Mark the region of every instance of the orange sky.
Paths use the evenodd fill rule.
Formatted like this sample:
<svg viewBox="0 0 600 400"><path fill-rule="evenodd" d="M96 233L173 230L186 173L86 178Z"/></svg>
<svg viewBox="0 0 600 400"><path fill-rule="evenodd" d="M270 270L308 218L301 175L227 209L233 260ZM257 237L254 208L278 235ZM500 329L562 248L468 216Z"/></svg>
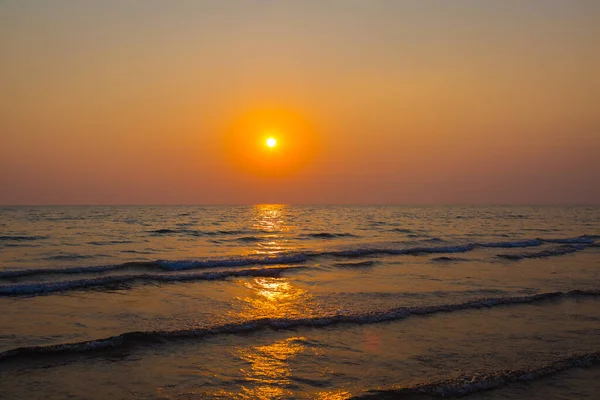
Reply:
<svg viewBox="0 0 600 400"><path fill-rule="evenodd" d="M484 1L356 1L352 0L300 1L62 1L3 0L0 7L0 204L215 204L284 203L600 203L600 1ZM278 136L279 145L268 154L264 145L266 131Z"/></svg>

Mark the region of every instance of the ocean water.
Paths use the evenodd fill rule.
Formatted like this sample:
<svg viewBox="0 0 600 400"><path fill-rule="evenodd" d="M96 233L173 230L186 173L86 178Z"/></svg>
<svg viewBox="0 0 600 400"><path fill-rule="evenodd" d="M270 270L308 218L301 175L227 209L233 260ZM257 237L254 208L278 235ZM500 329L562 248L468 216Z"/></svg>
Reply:
<svg viewBox="0 0 600 400"><path fill-rule="evenodd" d="M260 205L243 207L166 206L162 207L0 207L0 399L205 399L266 399L427 398L461 396L474 399L596 399L600 390L600 207L369 207Z"/></svg>

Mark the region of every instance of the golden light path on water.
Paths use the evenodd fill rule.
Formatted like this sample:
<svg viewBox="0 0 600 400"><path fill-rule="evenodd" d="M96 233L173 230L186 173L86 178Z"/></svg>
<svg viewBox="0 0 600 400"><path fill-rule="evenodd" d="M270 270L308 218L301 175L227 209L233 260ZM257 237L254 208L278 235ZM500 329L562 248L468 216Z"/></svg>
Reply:
<svg viewBox="0 0 600 400"><path fill-rule="evenodd" d="M289 363L290 360L306 350L303 341L307 338L301 337L294 337L283 340L277 341L270 345L252 347L240 350L240 357L250 364L250 368L242 371L245 376L245 380L252 385L242 386L242 395L250 399L272 399L292 396L293 392L287 387L291 384L290 377L292 373Z"/></svg>
<svg viewBox="0 0 600 400"><path fill-rule="evenodd" d="M245 287L250 289L250 295L243 299L243 310L242 312L244 319L271 318L301 318L311 315L311 296L304 290L291 283L288 278L283 277L275 278L262 278L256 277L252 281L244 283Z"/></svg>
<svg viewBox="0 0 600 400"><path fill-rule="evenodd" d="M310 309L310 295L303 289L295 285L286 277L257 277L249 281L239 281L250 291L249 295L241 299L243 306L242 316L249 320L259 318L305 317L311 314ZM267 256L271 256L283 252L294 252L296 248L288 243L288 240L284 239L282 233L291 231L295 228L285 220L286 205L258 205L254 207L253 228L258 231L265 232L268 236L268 241L259 244L253 253Z"/></svg>
<svg viewBox="0 0 600 400"><path fill-rule="evenodd" d="M319 357L323 355L320 351L306 345L307 338L302 336L294 336L265 345L245 347L238 349L236 356L249 365L240 370L244 377L244 382L239 393L233 393L221 390L218 394L218 398L234 398L248 400L254 399L261 400L270 400L286 398L294 398L294 390L296 386L293 381L293 368L290 363L297 357ZM339 400L346 399L350 396L350 392L342 390L315 392L310 398L321 400Z"/></svg>
<svg viewBox="0 0 600 400"><path fill-rule="evenodd" d="M238 394L229 393L233 398L266 400L270 399L293 398L296 385L293 380L293 368L290 363L298 356L318 357L322 355L319 350L311 346L307 346L307 338L300 336L295 336L281 340L277 340L268 345L242 347L237 349L235 356L248 363L248 367L241 368L240 372L244 381L241 385L241 390ZM275 278L263 277L257 277L243 284L251 293L241 300L243 304L243 318L250 320L260 318L299 318L311 315L313 307L310 294L292 283L288 278L282 277ZM337 390L331 392L325 391L313 394L314 399L330 400L345 399L351 394L345 391Z"/></svg>
<svg viewBox="0 0 600 400"><path fill-rule="evenodd" d="M252 347L240 350L240 357L250 364L250 369L244 370L246 382L254 384L243 387L240 397L247 399L255 399L266 400L286 398L293 398L292 369L289 362L293 359L302 355L312 357L323 356L318 350L305 346L306 337L297 336L274 342L270 345ZM335 400L348 398L349 392L339 390L330 392L324 391L313 394L313 398L323 400Z"/></svg>
<svg viewBox="0 0 600 400"><path fill-rule="evenodd" d="M303 360L295 360L301 357L315 360L324 356L323 351L310 344L309 338L299 335L284 338L273 338L271 343L258 345L243 346L243 342L232 350L231 357L245 363L238 371L241 380L237 389L224 389L212 394L217 398L230 399L253 399L264 400L292 398L297 394L298 384L294 377L301 379L306 376L306 370L294 371L294 365L304 365ZM236 299L238 304L230 313L229 318L248 321L266 318L280 319L285 318L295 319L308 318L318 315L321 309L309 291L301 287L287 276L257 278L235 280L241 292ZM252 221L252 229L268 240L258 242L250 254L265 256L275 256L281 253L292 253L302 250L290 243L289 234L298 229L290 219L288 205L256 205L253 210ZM325 390L308 394L309 398L323 400L336 400L347 399L352 394L340 388L331 391ZM315 370L309 375L323 373Z"/></svg>
<svg viewBox="0 0 600 400"><path fill-rule="evenodd" d="M274 255L285 251L287 252L296 250L297 249L289 244L289 239L283 239L290 235L284 235L296 229L285 219L287 206L276 204L274 205L257 205L254 207L252 228L255 230L263 233L268 240L257 244L257 248L253 250L253 254L268 255Z"/></svg>
<svg viewBox="0 0 600 400"><path fill-rule="evenodd" d="M228 393L236 398L265 400L270 399L291 398L294 394L294 384L291 379L293 373L290 361L302 354L309 354L312 358L320 355L316 349L306 346L306 337L297 336L275 341L271 344L238 348L236 356L248 363L248 367L240 369L244 380L239 394ZM310 294L305 290L297 286L285 277L256 277L249 281L240 281L249 292L248 296L238 299L242 304L242 315L244 319L251 320L259 318L299 318L311 315L313 308ZM285 205L258 205L254 207L253 228L267 234L270 240L259 244L255 254L272 255L285 251L293 251L294 247L288 246L281 233L295 229L285 219ZM336 390L331 392L324 391L314 394L314 398L325 400L334 400L348 398L349 392Z"/></svg>

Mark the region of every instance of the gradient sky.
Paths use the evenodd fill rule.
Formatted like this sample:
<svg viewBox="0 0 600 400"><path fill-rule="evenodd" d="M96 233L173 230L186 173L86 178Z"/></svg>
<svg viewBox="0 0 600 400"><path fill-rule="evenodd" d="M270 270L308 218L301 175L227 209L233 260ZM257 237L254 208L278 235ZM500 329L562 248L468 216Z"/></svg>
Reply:
<svg viewBox="0 0 600 400"><path fill-rule="evenodd" d="M587 203L600 204L600 1L507 0L437 1L365 0L239 1L0 0L0 204L100 204L425 203ZM264 158L254 141L254 130L273 129L290 138L277 161Z"/></svg>

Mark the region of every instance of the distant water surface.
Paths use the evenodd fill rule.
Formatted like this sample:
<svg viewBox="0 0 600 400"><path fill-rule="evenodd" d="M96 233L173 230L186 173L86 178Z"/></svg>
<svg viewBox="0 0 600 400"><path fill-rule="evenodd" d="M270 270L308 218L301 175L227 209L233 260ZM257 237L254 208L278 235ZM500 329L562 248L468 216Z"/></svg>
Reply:
<svg viewBox="0 0 600 400"><path fill-rule="evenodd" d="M423 398L464 395L474 398L519 398L536 399L593 398L600 390L600 207L488 207L304 206L262 205L243 207L158 206L154 207L0 207L0 391L2 398L173 399L219 398L258 399L305 398L321 399L370 398Z"/></svg>

